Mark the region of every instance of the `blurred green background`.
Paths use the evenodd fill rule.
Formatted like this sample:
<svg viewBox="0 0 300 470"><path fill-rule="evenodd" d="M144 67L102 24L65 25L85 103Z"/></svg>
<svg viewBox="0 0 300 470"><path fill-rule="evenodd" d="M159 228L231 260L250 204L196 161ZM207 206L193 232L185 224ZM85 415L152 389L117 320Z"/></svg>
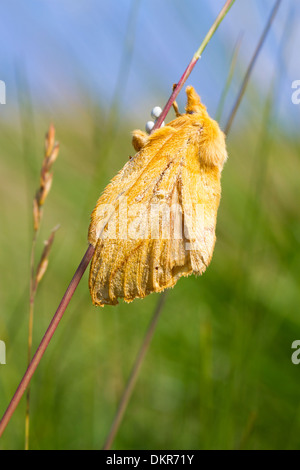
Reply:
<svg viewBox="0 0 300 470"><path fill-rule="evenodd" d="M295 1L285 1L263 50L227 141L229 157L222 175L222 196L217 225L217 242L211 266L202 277L181 279L168 293L158 325L121 426L113 445L113 449L300 449L300 367L291 362L292 342L300 338L299 289L300 251L299 201L300 197L299 107L291 102L292 81L297 80L299 35L295 27L300 11ZM52 228L59 224L47 272L38 289L35 308L33 350L37 347L87 247L87 231L91 212L102 190L132 153L130 131L137 127L143 128L153 105L164 104L222 5L224 1L196 2L163 2L124 1L118 2L62 2L19 2L15 0L3 7L1 38L12 39L1 53L2 78L6 85L6 104L0 106L0 247L0 339L6 343L6 365L0 365L0 415L4 412L26 368L29 297L29 262L32 234L32 200L38 186L45 134L51 121L55 126L61 152L54 168L54 182L46 203L37 246L37 259ZM101 309L92 306L88 290L86 272L31 382L30 449L99 449L103 445L130 372L159 298L157 294L126 304ZM240 48L220 121L223 128L238 91L242 78L274 2L237 0L188 81L201 95L211 115L215 117L228 74L232 55L239 40ZM24 449L25 402L23 398L0 441L0 449ZM22 28L13 12L17 6L23 18ZM185 96L182 92L177 102L183 110Z"/></svg>

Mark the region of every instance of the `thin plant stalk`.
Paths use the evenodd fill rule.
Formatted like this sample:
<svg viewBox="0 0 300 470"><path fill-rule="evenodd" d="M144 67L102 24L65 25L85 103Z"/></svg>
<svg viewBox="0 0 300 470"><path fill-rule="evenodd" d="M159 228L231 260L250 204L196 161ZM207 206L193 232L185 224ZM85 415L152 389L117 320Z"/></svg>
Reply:
<svg viewBox="0 0 300 470"><path fill-rule="evenodd" d="M145 356L155 331L156 326L160 316L166 297L166 291L161 294L156 307L150 323L145 335L142 345L139 351L137 356L129 378L127 382L126 386L119 404L118 409L108 435L105 443L102 450L106 450L110 449L121 422L129 401L133 390Z"/></svg>
<svg viewBox="0 0 300 470"><path fill-rule="evenodd" d="M241 101L244 94L251 74L258 56L266 38L274 19L276 15L282 0L277 0L272 10L258 44L251 60L248 67L244 78L238 95L231 112L224 130L225 134L229 133L233 120L238 109Z"/></svg>
<svg viewBox="0 0 300 470"><path fill-rule="evenodd" d="M120 425L128 404L141 367L152 337L153 337L155 328L161 315L168 291L164 291L160 296L160 298L156 307L151 321L135 363L129 377L123 393L115 416L111 427L103 448L105 450L109 450L111 447ZM228 135L239 105L244 94L254 65L261 49L261 47L273 21L277 12L281 0L278 0L275 5L269 18L254 54L251 60L244 79L236 102L232 112L228 119L225 128L226 129L225 134Z"/></svg>
<svg viewBox="0 0 300 470"><path fill-rule="evenodd" d="M215 120L220 123L223 113L224 105L233 77L233 76L236 66L238 56L242 40L242 36L240 36L237 41L236 45L233 52L228 74L226 82L224 88L222 92L217 111L215 116Z"/></svg>
<svg viewBox="0 0 300 470"><path fill-rule="evenodd" d="M28 365L30 364L31 356L33 332L34 304L38 285L45 273L48 265L48 261L49 255L54 239L55 233L60 226L56 226L52 231L48 239L45 244L39 263L35 271L34 267L35 265L34 261L35 257L35 249L37 238L38 231L36 229L34 232L32 247L31 260L31 270L30 289L29 312L28 337ZM29 435L30 413L30 387L28 387L26 397L25 427L25 450L29 450Z"/></svg>
<svg viewBox="0 0 300 470"><path fill-rule="evenodd" d="M50 251L54 238L54 234L58 227L54 229L46 243L39 264L35 270L35 255L38 233L40 228L43 212L43 207L52 185L53 175L50 171L58 156L59 149L59 145L55 140L55 128L51 124L46 135L44 156L40 173L40 181L39 186L33 201L33 233L30 260L30 285L29 308L28 337L28 358L27 365L29 365L31 358L33 332L34 310L35 299L38 285L42 278L48 266L48 259ZM30 413L30 388L28 386L26 400L25 423L25 450L29 450L29 435Z"/></svg>
<svg viewBox="0 0 300 470"><path fill-rule="evenodd" d="M30 364L32 349L33 325L34 305L36 289L37 285L35 281L34 269L35 261L35 250L37 238L37 230L34 230L31 252L30 261L30 289L29 310L28 333L28 343L27 364ZM27 390L26 400L25 423L25 450L29 450L29 440L30 408L30 386Z"/></svg>

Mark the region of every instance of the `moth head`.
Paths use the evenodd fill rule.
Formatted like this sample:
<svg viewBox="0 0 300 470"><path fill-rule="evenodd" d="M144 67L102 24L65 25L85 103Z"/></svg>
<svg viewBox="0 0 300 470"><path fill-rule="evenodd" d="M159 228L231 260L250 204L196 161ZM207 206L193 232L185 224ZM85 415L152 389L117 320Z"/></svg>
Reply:
<svg viewBox="0 0 300 470"><path fill-rule="evenodd" d="M202 163L208 166L215 166L222 170L223 165L227 158L227 155L225 141L225 135L221 130L217 122L211 118L208 114L205 106L201 103L201 99L192 86L186 88L187 98L186 114L191 114L190 121L192 125L200 128L200 132L194 134L194 145L199 145L199 156Z"/></svg>
<svg viewBox="0 0 300 470"><path fill-rule="evenodd" d="M186 89L187 98L186 113L189 114L193 114L198 113L203 114L207 114L206 108L201 102L200 96L196 93L195 89L191 86L188 86Z"/></svg>

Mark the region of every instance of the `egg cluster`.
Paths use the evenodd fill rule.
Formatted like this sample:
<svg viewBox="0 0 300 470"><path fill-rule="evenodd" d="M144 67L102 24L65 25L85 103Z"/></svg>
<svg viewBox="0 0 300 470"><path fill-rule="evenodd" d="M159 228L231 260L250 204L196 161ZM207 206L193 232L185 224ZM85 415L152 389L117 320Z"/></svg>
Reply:
<svg viewBox="0 0 300 470"><path fill-rule="evenodd" d="M160 115L162 111L162 110L159 106L155 106L152 110L151 113L151 117L152 117L154 121L151 120L146 123L145 129L148 134L150 134L150 133L153 128L156 121ZM163 122L161 125L161 127L163 127L165 123Z"/></svg>

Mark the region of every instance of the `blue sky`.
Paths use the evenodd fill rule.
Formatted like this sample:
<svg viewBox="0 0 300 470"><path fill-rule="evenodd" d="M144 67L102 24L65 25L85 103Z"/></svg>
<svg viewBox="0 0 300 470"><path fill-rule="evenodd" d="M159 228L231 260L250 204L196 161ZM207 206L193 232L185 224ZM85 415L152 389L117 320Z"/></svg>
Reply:
<svg viewBox="0 0 300 470"><path fill-rule="evenodd" d="M18 99L17 78L28 81L33 107L42 107L53 114L63 112L67 115L74 105L84 107L87 97L109 110L118 88L118 104L121 112L125 115L129 112L147 119L151 107L157 104L163 106L170 95L171 87L180 77L225 1L223 0L35 0L11 0L2 2L0 20L0 79L6 81L7 103L0 111L4 117L13 109ZM275 0L237 0L196 66L187 82L195 86L212 115L215 113L226 78L234 48L240 37L241 43L239 57L230 93L227 98L225 112L229 112L246 69ZM296 30L300 19L300 3L296 0L283 0L280 10L253 74L251 85L263 102L275 76L278 81L278 114L285 124L298 129L300 107L291 103L291 82L300 78L299 56L300 42L300 32ZM251 105L251 90L242 107L245 113ZM183 107L185 97L181 94L178 100ZM283 52L279 54L283 36L285 40Z"/></svg>

